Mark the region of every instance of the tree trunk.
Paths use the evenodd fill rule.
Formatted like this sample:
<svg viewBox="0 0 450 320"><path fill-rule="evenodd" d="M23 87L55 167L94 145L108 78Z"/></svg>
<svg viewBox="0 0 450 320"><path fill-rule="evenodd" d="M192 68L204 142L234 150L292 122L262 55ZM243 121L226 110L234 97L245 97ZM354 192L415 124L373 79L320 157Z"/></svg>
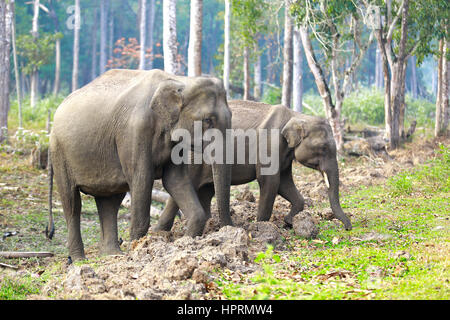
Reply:
<svg viewBox="0 0 450 320"><path fill-rule="evenodd" d="M244 58L243 66L244 80L243 85L244 89L243 100L249 100L250 94L250 73L249 54L249 50L247 46L244 49L243 60Z"/></svg>
<svg viewBox="0 0 450 320"><path fill-rule="evenodd" d="M100 5L100 54L99 71L100 75L104 73L106 71L107 59L106 55L107 31L107 7L108 3L106 3L110 0L101 0Z"/></svg>
<svg viewBox="0 0 450 320"><path fill-rule="evenodd" d="M144 70L145 68L146 61L145 57L146 43L146 20L147 16L146 12L147 0L140 0L140 6L139 4L140 12L140 16L139 14L140 20L139 26L140 32L140 43L139 58L139 67L137 67L141 70Z"/></svg>
<svg viewBox="0 0 450 320"><path fill-rule="evenodd" d="M303 57L300 33L298 29L299 28L295 28L293 36L293 88L292 93L293 91L293 109L298 112L301 113L303 109L302 107L303 89L303 69L302 71Z"/></svg>
<svg viewBox="0 0 450 320"><path fill-rule="evenodd" d="M19 73L19 69L17 56L16 41L15 18L15 12L14 1L11 1L12 10L13 14L13 19L11 25L11 30L13 53L15 76L16 89L18 105L18 116L19 128L22 128L22 100L21 79Z"/></svg>
<svg viewBox="0 0 450 320"><path fill-rule="evenodd" d="M7 138L7 128L8 114L10 106L10 101L9 96L10 92L10 60L11 38L13 18L13 1L6 2L1 0L0 5L0 143Z"/></svg>
<svg viewBox="0 0 450 320"><path fill-rule="evenodd" d="M309 37L307 28L303 26L300 29L300 34L308 65L314 77L316 84L317 88L322 99L327 118L331 126L336 143L337 150L342 150L343 140L343 133L342 126L340 122L340 116L336 109L331 97L331 93L324 76L323 71L319 65L316 58L312 47L311 40Z"/></svg>
<svg viewBox="0 0 450 320"><path fill-rule="evenodd" d="M190 34L189 38L188 59L188 76L200 76L202 73L201 66L202 44L202 30L203 0L191 0L190 15Z"/></svg>
<svg viewBox="0 0 450 320"><path fill-rule="evenodd" d="M443 74L442 97L443 95L442 102L442 110L444 116L442 130L443 134L447 134L448 124L449 124L450 110L449 100L450 90L450 61L446 59L444 61L443 70ZM448 52L450 49L450 42L446 41L445 45L444 52Z"/></svg>
<svg viewBox="0 0 450 320"><path fill-rule="evenodd" d="M225 4L224 27L224 58L223 77L224 87L227 93L227 96L230 97L229 85L230 67L230 21L231 5L230 0L225 0Z"/></svg>
<svg viewBox="0 0 450 320"><path fill-rule="evenodd" d="M257 60L254 65L254 97L258 102L261 98L262 92L262 79L261 60L261 55L259 54L257 58Z"/></svg>
<svg viewBox="0 0 450 320"><path fill-rule="evenodd" d="M290 4L290 0L285 0L285 20L284 39L283 62L283 72L282 95L282 104L290 108L291 104L291 94L292 72L292 43L293 23L289 11Z"/></svg>
<svg viewBox="0 0 450 320"><path fill-rule="evenodd" d="M57 38L55 44L55 73L53 89L53 95L57 95L59 92L60 88L60 84L61 62L61 39ZM59 33L60 32L59 27L59 23L58 16L57 16L53 1L49 1L49 3L50 9L49 14L53 21L54 25L55 33Z"/></svg>
<svg viewBox="0 0 450 320"><path fill-rule="evenodd" d="M78 89L78 83L79 63L79 51L80 47L79 46L80 36L79 31L81 27L80 22L80 0L75 0L75 18L74 35L73 58L72 82L72 92Z"/></svg>
<svg viewBox="0 0 450 320"><path fill-rule="evenodd" d="M96 8L93 13L93 23L91 33L91 71L91 77L90 75L91 81L95 79L97 76L97 46L97 39L98 19L98 9Z"/></svg>
<svg viewBox="0 0 450 320"><path fill-rule="evenodd" d="M37 70L33 70L30 75L30 104L32 108L35 108L38 98L38 72ZM38 0L34 0L33 3L33 11L32 28L31 33L34 39L37 39L39 35L39 11L40 1Z"/></svg>
<svg viewBox="0 0 450 320"><path fill-rule="evenodd" d="M173 74L177 74L177 46L176 23L176 0L163 0L163 40L164 62L164 70L169 73Z"/></svg>
<svg viewBox="0 0 450 320"><path fill-rule="evenodd" d="M375 65L375 84L376 88L381 89L383 86L383 63L381 53L379 48L377 46L376 51L376 55L375 60L376 58Z"/></svg>
<svg viewBox="0 0 450 320"><path fill-rule="evenodd" d="M436 106L435 129L435 137L441 136L446 134L449 118L449 72L449 61L446 60L446 52L448 49L448 44L445 40L441 39L439 43L439 57L438 61L437 84Z"/></svg>
<svg viewBox="0 0 450 320"><path fill-rule="evenodd" d="M413 98L416 99L417 99L418 95L418 89L417 74L416 70L417 70L416 64L416 60L415 56L412 56L411 59L411 93Z"/></svg>
<svg viewBox="0 0 450 320"><path fill-rule="evenodd" d="M114 14L113 3L111 2L109 6L109 15L108 30L109 28L108 35L108 47L107 64L109 64L109 61L113 59L114 52Z"/></svg>
<svg viewBox="0 0 450 320"><path fill-rule="evenodd" d="M151 0L149 5L148 14L148 28L147 33L148 39L147 44L148 42L148 48L152 49L151 50L151 56L147 61L147 69L151 70L153 67L154 53L153 49L154 45L154 35L153 37L154 32L155 12L156 12L155 3L155 1Z"/></svg>

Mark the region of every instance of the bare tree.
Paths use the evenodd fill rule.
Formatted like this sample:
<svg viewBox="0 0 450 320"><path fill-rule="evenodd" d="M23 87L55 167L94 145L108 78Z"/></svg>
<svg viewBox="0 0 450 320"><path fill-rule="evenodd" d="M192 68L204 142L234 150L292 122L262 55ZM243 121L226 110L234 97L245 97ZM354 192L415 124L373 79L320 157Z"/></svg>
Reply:
<svg viewBox="0 0 450 320"><path fill-rule="evenodd" d="M202 72L201 67L202 43L202 26L203 4L203 0L191 0L190 15L190 31L188 53L188 76L200 76Z"/></svg>
<svg viewBox="0 0 450 320"><path fill-rule="evenodd" d="M164 62L164 70L169 73L177 74L177 45L176 22L176 0L163 0L163 40Z"/></svg>
<svg viewBox="0 0 450 320"><path fill-rule="evenodd" d="M230 82L229 83L230 73L230 25L231 5L230 0L225 0L225 4L224 27L224 61L223 78L224 86L228 96L230 96L229 88Z"/></svg>
<svg viewBox="0 0 450 320"><path fill-rule="evenodd" d="M297 27L294 29L293 40L293 87L292 91L293 97L293 109L296 111L301 113L303 109L302 107L303 93L303 71L302 67L303 61L303 57L301 41L300 32Z"/></svg>
<svg viewBox="0 0 450 320"><path fill-rule="evenodd" d="M10 60L11 38L13 15L13 7L14 1L0 1L0 142L4 140L7 134L7 128L8 114L10 106L9 104L10 72Z"/></svg>
<svg viewBox="0 0 450 320"><path fill-rule="evenodd" d="M145 57L146 45L146 20L147 16L146 11L147 1L145 0L139 0L140 16L139 14L140 20L139 26L140 32L140 45L139 58L140 56L139 63L139 67L137 67L141 70L145 70L146 61Z"/></svg>
<svg viewBox="0 0 450 320"><path fill-rule="evenodd" d="M79 45L80 39L80 35L79 33L81 25L80 24L80 0L75 0L75 17L74 34L73 57L72 83L72 91L74 91L78 89L78 83L79 63L79 51L80 47Z"/></svg>
<svg viewBox="0 0 450 320"><path fill-rule="evenodd" d="M282 95L282 104L290 108L291 104L291 96L292 74L292 46L293 26L292 17L290 16L289 9L291 1L289 0L285 0L285 17L284 38L283 61L283 72Z"/></svg>

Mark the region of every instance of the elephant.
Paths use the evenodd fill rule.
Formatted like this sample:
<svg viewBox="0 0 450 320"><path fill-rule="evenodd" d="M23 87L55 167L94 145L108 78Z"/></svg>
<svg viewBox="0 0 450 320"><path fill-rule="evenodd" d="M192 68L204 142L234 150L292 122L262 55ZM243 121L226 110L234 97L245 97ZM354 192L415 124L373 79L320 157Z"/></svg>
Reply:
<svg viewBox="0 0 450 320"><path fill-rule="evenodd" d="M51 182L54 176L59 193L68 230L68 247L71 260L83 260L85 256L80 227L81 198L80 192L94 197L98 211L101 229L100 253L107 255L122 254L118 242L117 218L118 210L124 196L129 190L131 197L130 241L147 235L150 224L150 209L152 188L155 179L161 179L164 165L170 161L172 148L177 142L172 140L172 133L178 128L193 132L194 122L199 122L204 128L214 128L222 132L231 127L231 115L222 81L213 77L189 77L172 75L160 70L113 70L108 71L90 83L69 95L56 110L50 136ZM231 170L229 165L213 162L212 167L219 208L226 224L232 224L229 211ZM187 233L195 236L202 227L199 212L193 212ZM54 230L53 217L50 210L47 237L52 238Z"/></svg>
<svg viewBox="0 0 450 320"><path fill-rule="evenodd" d="M339 200L339 173L335 142L330 125L326 120L320 117L304 115L294 111L282 105L271 105L251 101L229 100L229 105L232 112L232 129L278 129L278 145L279 167L275 174L262 174L263 165L259 159L253 164L247 162L243 164L233 163L231 185L237 185L247 183L257 179L260 189L260 197L257 216L257 221L268 221L271 216L275 198L279 194L291 203L291 210L284 218L286 225L291 226L295 215L304 209L304 199L295 186L292 175L292 161L296 160L303 165L321 172L327 186L329 199L332 211L337 218L343 223L346 230L351 230L352 226L350 220L341 208ZM211 171L206 165L181 165L167 164L164 169L163 180L167 184L172 184L176 181L184 186L176 192L172 192L169 200L154 229L167 231L172 228L173 222L179 208L185 214L185 206L176 199L188 188L198 193L200 201L195 210L206 212L207 217L211 215L211 199L214 194ZM246 162L249 158L249 140L246 140ZM237 144L234 144L235 156L237 152Z"/></svg>

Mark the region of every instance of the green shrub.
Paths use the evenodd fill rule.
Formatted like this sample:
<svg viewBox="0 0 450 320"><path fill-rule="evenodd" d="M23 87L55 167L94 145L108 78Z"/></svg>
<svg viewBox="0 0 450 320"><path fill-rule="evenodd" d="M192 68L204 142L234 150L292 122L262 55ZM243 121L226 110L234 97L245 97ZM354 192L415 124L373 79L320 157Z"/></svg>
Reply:
<svg viewBox="0 0 450 320"><path fill-rule="evenodd" d="M273 105L276 105L281 103L281 94L282 92L280 87L268 86L267 85L264 89L264 93L262 98L262 102Z"/></svg>
<svg viewBox="0 0 450 320"><path fill-rule="evenodd" d="M52 119L54 113L56 109L61 103L64 99L65 95L50 95L38 100L37 104L33 110L30 105L30 100L27 96L22 101L22 127L29 129L45 129L47 121L48 115L48 111L50 110ZM11 108L8 115L8 126L10 129L14 128L18 128L19 124L18 108L18 104L17 99L11 100Z"/></svg>

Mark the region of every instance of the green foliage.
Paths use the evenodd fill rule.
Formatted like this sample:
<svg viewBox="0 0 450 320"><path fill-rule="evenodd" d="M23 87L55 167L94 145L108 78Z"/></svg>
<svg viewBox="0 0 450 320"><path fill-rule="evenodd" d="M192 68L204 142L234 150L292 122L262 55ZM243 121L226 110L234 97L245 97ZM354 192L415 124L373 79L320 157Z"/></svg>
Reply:
<svg viewBox="0 0 450 320"><path fill-rule="evenodd" d="M234 32L236 36L242 40L243 46L254 47L257 41L257 34L260 33L265 32L267 26L264 18L269 5L265 0L231 0L231 9L233 16L232 21L233 19Z"/></svg>
<svg viewBox="0 0 450 320"><path fill-rule="evenodd" d="M376 88L363 88L353 92L344 100L342 112L344 117L352 124L361 123L372 125L384 125L384 93ZM423 99L413 99L408 93L405 100L406 104L406 121L416 120L418 126L432 125L433 121L435 109L434 104L427 100Z"/></svg>
<svg viewBox="0 0 450 320"><path fill-rule="evenodd" d="M281 96L282 90L280 87L268 86L267 86L264 91L263 97L262 98L262 102L273 105L276 105L281 103Z"/></svg>
<svg viewBox="0 0 450 320"><path fill-rule="evenodd" d="M35 130L41 130L45 129L48 116L49 109L52 115L65 97L63 94L55 96L56 95L49 95L37 101L37 105L33 109L30 105L30 99L22 99L22 124L24 128ZM9 113L8 123L10 128L18 128L18 102L16 99L11 101L11 109Z"/></svg>
<svg viewBox="0 0 450 320"><path fill-rule="evenodd" d="M56 39L60 39L63 37L62 33L52 34L47 33L43 33L36 39L33 38L33 36L28 34L20 35L17 38L17 50L18 54L22 59L24 66L21 70L26 74L30 74L40 69L44 65L48 64L52 58L55 48L55 43Z"/></svg>
<svg viewBox="0 0 450 320"><path fill-rule="evenodd" d="M0 291L0 300L22 300L26 299L27 295L34 294L39 294L39 287L36 283L36 281L33 281L30 276L21 279L20 281L9 278L5 278L1 280Z"/></svg>
<svg viewBox="0 0 450 320"><path fill-rule="evenodd" d="M399 196L410 195L414 192L450 192L450 149L446 146L441 144L438 155L440 155L425 165L412 172L405 171L391 178L387 182L387 184L390 188L390 192L395 196Z"/></svg>

